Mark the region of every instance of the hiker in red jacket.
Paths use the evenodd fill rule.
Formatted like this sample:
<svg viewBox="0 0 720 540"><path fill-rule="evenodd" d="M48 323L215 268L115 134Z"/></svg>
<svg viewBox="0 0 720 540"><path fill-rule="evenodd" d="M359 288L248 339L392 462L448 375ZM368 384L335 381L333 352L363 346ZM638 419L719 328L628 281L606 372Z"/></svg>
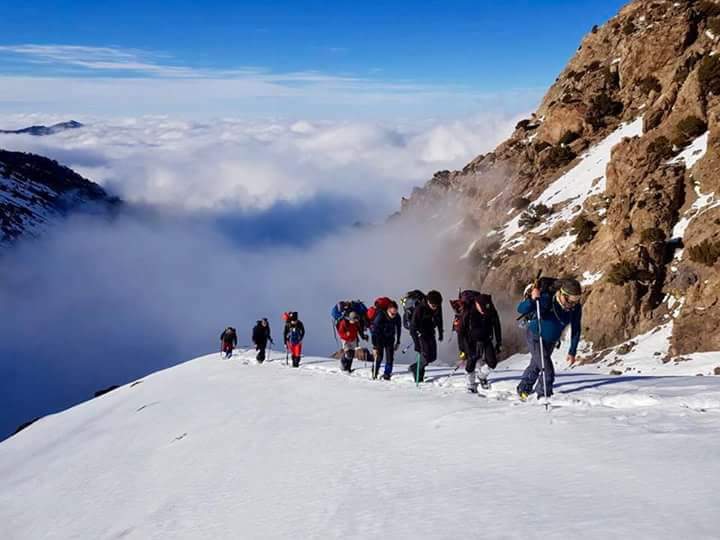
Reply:
<svg viewBox="0 0 720 540"><path fill-rule="evenodd" d="M359 319L357 313L351 311L347 317L340 320L337 326L337 332L342 344L343 355L341 359L341 369L346 372L350 373L352 369L352 362L355 355L355 351L359 345L359 339L361 332Z"/></svg>

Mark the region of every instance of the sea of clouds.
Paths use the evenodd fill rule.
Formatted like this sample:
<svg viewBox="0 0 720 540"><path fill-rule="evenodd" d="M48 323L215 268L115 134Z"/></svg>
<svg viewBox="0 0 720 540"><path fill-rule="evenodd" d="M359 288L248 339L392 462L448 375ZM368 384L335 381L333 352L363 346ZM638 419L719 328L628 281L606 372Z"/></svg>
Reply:
<svg viewBox="0 0 720 540"><path fill-rule="evenodd" d="M438 170L461 167L476 155L491 148L509 132L517 119L496 114L461 121L393 123L221 120L203 122L151 117L106 120L79 118L87 126L48 137L0 135L0 147L50 156L98 183L128 203L116 219L76 215L37 240L22 242L2 255L0 271L0 301L6 314L0 333L0 436L7 435L18 423L71 405L91 396L99 388L122 383L216 349L221 330L230 323L239 329L241 344L247 344L255 319L269 317L276 337L281 335L280 313L296 309L308 328L306 353L325 356L336 349L329 316L330 307L341 298L371 299L382 294L397 297L410 288L438 288L448 293L465 284L464 268L456 260L468 243L453 227L462 216L434 212L386 222L387 216L398 210L400 199ZM0 117L4 129L68 119L27 115Z"/></svg>

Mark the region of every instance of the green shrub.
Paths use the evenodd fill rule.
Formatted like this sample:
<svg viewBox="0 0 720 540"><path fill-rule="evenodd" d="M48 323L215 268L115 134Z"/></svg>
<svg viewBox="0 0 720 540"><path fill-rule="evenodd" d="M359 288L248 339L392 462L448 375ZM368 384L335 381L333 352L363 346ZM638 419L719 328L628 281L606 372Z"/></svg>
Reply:
<svg viewBox="0 0 720 540"><path fill-rule="evenodd" d="M682 119L674 129L673 134L672 143L677 146L681 147L686 145L694 139L707 131L707 124L701 119L695 116L689 116Z"/></svg>
<svg viewBox="0 0 720 540"><path fill-rule="evenodd" d="M543 166L551 169L560 168L573 161L576 157L576 155L568 146L556 145L550 148L550 150L543 160L542 165Z"/></svg>
<svg viewBox="0 0 720 540"><path fill-rule="evenodd" d="M585 217L585 216L581 215L573 219L571 233L577 236L575 243L579 246L584 245L592 241L596 234L596 227L595 223Z"/></svg>
<svg viewBox="0 0 720 540"><path fill-rule="evenodd" d="M517 197L512 200L511 205L513 209L518 210L522 210L526 208L530 205L530 199L523 197Z"/></svg>
<svg viewBox="0 0 720 540"><path fill-rule="evenodd" d="M622 103L614 100L606 94L602 93L594 96L591 100L586 116L587 121L596 128L605 126L604 118L609 117L616 117L623 113L624 107Z"/></svg>
<svg viewBox="0 0 720 540"><path fill-rule="evenodd" d="M694 262L706 265L707 266L712 266L717 262L720 257L720 241L716 241L712 242L707 239L698 244L687 249L690 259Z"/></svg>
<svg viewBox="0 0 720 540"><path fill-rule="evenodd" d="M714 17L709 19L707 23L708 27L712 33L716 36L720 36L720 17Z"/></svg>
<svg viewBox="0 0 720 540"><path fill-rule="evenodd" d="M696 11L704 17L714 17L720 15L720 4L717 3L710 0L701 0L696 7Z"/></svg>
<svg viewBox="0 0 720 540"><path fill-rule="evenodd" d="M543 217L551 213L551 209L544 204L532 205L520 216L519 223L520 227L524 229L531 229L541 223Z"/></svg>
<svg viewBox="0 0 720 540"><path fill-rule="evenodd" d="M568 145L580 138L580 134L577 133L573 131L566 131L562 137L561 138L559 142L560 145Z"/></svg>
<svg viewBox="0 0 720 540"><path fill-rule="evenodd" d="M640 239L642 243L647 244L658 243L666 241L666 234L663 230L655 227L645 229L641 232Z"/></svg>
<svg viewBox="0 0 720 540"><path fill-rule="evenodd" d="M666 136L659 136L650 143L647 150L650 155L656 157L661 160L665 160L671 158L674 153L672 144Z"/></svg>
<svg viewBox="0 0 720 540"><path fill-rule="evenodd" d="M701 88L704 93L711 93L715 95L720 95L720 58L717 56L707 56L702 59L698 72L698 75Z"/></svg>
<svg viewBox="0 0 720 540"><path fill-rule="evenodd" d="M622 31L625 36L633 34L636 30L637 29L635 25L631 20L627 20L624 24L622 28Z"/></svg>
<svg viewBox="0 0 720 540"><path fill-rule="evenodd" d="M606 281L614 285L623 285L628 282L635 281L637 278L638 268L633 264L627 261L622 261L612 265L606 277Z"/></svg>
<svg viewBox="0 0 720 540"><path fill-rule="evenodd" d="M639 80L637 83L638 86L644 94L648 94L652 91L659 92L663 89L657 77L653 76L648 76Z"/></svg>

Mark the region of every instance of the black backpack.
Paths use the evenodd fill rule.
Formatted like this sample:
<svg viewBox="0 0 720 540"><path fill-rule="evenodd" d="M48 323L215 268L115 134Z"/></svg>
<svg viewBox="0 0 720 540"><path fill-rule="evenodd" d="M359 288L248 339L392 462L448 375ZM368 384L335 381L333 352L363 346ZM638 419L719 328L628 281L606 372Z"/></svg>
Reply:
<svg viewBox="0 0 720 540"><path fill-rule="evenodd" d="M410 331L413 314L419 304L425 301L425 294L419 290L411 290L406 295L401 298L401 302L403 309L403 314L402 319L404 328Z"/></svg>

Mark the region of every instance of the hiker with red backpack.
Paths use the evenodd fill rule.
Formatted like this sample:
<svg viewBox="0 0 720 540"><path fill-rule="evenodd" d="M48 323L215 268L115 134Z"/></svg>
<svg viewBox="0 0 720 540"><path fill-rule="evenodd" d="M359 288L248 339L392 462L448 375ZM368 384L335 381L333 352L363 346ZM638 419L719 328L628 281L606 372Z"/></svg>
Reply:
<svg viewBox="0 0 720 540"><path fill-rule="evenodd" d="M465 359L465 368L467 379L467 390L471 393L477 393L478 382L484 390L490 389L488 377L492 369L496 367L498 362L497 355L502 351L502 334L500 317L493 303L490 295L470 290L461 292L457 303L453 300L451 304L456 311L456 327L458 338L458 345L461 359ZM475 373L479 364L479 380Z"/></svg>
<svg viewBox="0 0 720 540"><path fill-rule="evenodd" d="M413 374L416 383L424 382L425 367L437 359L437 342L442 342L444 333L442 310L442 296L440 292L432 290L414 307L410 322L410 333L413 339L418 356L418 360L407 369ZM437 330L437 341L436 340L436 328Z"/></svg>
<svg viewBox="0 0 720 540"><path fill-rule="evenodd" d="M359 345L359 339L361 332L361 324L358 314L352 310L347 316L342 318L338 323L336 329L341 342L343 354L341 358L341 368L343 372L352 373L352 363L355 356L355 352Z"/></svg>
<svg viewBox="0 0 720 540"><path fill-rule="evenodd" d="M401 319L398 313L398 303L386 297L381 297L376 300L374 304L368 311L368 318L371 322L372 343L375 351L375 360L373 368L373 380L378 378L381 365L384 359L385 364L383 380L391 380L393 371L394 355L400 345L402 328Z"/></svg>
<svg viewBox="0 0 720 540"><path fill-rule="evenodd" d="M292 367L297 368L299 367L302 354L302 343L305 336L305 329L303 323L299 320L297 312L286 312L283 316L285 323L283 338L287 352L291 355L292 361Z"/></svg>
<svg viewBox="0 0 720 540"><path fill-rule="evenodd" d="M238 342L237 333L234 327L228 326L222 333L220 337L221 345L221 354L224 354L224 358L228 359L232 356L234 349L237 345Z"/></svg>

